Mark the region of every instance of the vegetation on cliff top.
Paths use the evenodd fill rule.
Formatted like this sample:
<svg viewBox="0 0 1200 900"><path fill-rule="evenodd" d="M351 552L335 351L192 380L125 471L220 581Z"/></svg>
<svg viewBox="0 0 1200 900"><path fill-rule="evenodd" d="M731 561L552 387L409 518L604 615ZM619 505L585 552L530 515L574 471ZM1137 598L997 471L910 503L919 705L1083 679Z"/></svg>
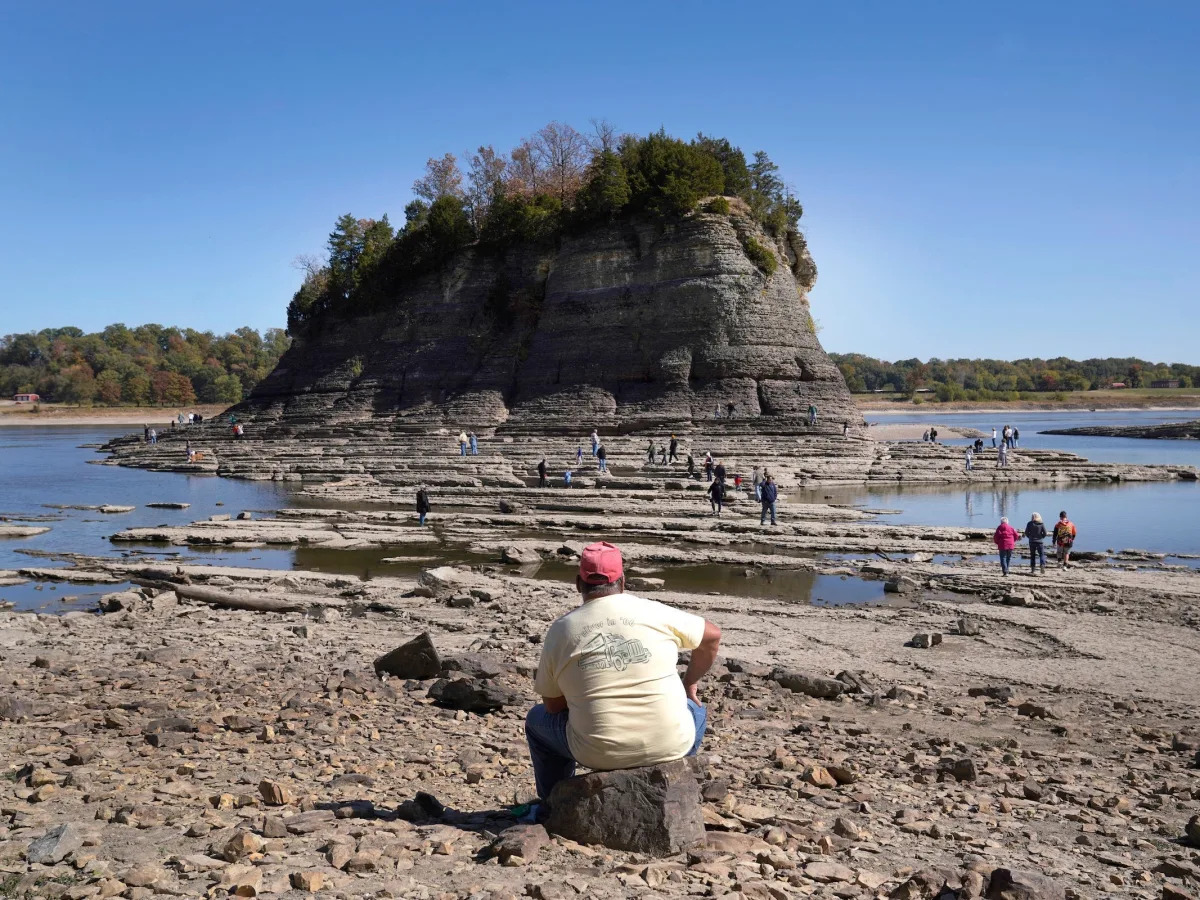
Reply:
<svg viewBox="0 0 1200 900"><path fill-rule="evenodd" d="M288 329L292 334L329 312L351 313L382 308L408 279L434 269L470 243L497 250L517 242L546 242L565 232L632 215L669 218L690 213L702 197L718 195L743 199L756 220L777 237L795 230L803 210L765 152L757 151L750 160L726 139L699 135L688 143L660 131L646 136L618 135L608 123L598 122L588 136L554 121L504 155L488 144L467 157L465 175L453 153L427 160L426 174L412 185L415 198L405 209L405 225L395 230L387 216L364 220L347 213L337 220L324 258L301 258L306 277L288 307ZM768 263L761 253L754 261L765 270L773 270L774 256Z"/></svg>
<svg viewBox="0 0 1200 900"><path fill-rule="evenodd" d="M131 328L115 323L96 333L86 334L77 327L50 328L34 333L0 336L0 397L9 398L16 393L37 392L46 401L110 405L184 405L194 403L236 403L273 369L289 342L283 329L270 329L263 335L247 326L225 335L151 324Z"/></svg>
<svg viewBox="0 0 1200 900"><path fill-rule="evenodd" d="M1155 381L1178 380L1181 388L1200 385L1200 367L1179 363L1156 363L1134 358L1112 358L1077 361L1064 358L1044 359L1021 359L1013 361L956 359L950 360L930 359L927 363L915 358L893 362L882 361L860 354L831 354L830 358L839 368L852 392L882 391L913 395L919 390L928 389L942 402L1021 399L1022 394L1067 392L1104 389L1119 382L1130 388L1149 387Z"/></svg>

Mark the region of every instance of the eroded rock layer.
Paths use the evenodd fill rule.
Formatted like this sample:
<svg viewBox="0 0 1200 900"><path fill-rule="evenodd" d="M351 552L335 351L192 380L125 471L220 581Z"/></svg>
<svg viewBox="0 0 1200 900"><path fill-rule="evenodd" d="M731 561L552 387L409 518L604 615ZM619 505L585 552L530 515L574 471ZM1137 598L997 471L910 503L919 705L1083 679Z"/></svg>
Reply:
<svg viewBox="0 0 1200 900"><path fill-rule="evenodd" d="M733 404L737 418L772 416L778 423L804 416L812 404L825 420L860 421L842 377L818 343L806 298L816 272L802 237L776 243L746 216L697 213L675 223L616 223L562 239L556 249L466 250L444 269L403 286L386 309L350 318L329 316L295 339L294 345L239 410L242 415L301 423L348 422L376 417L460 426L555 429L582 424L626 429L708 419ZM752 240L770 249L781 262L770 275L754 264L744 249Z"/></svg>

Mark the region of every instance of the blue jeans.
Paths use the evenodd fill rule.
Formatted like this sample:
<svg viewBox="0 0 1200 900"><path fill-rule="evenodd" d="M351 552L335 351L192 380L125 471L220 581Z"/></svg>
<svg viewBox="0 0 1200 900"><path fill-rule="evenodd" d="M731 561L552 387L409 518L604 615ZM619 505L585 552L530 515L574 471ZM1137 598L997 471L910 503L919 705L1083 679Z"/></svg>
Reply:
<svg viewBox="0 0 1200 900"><path fill-rule="evenodd" d="M419 525L424 526L425 524L427 513L423 512L419 512Z"/></svg>
<svg viewBox="0 0 1200 900"><path fill-rule="evenodd" d="M1001 568L1004 575L1008 574L1013 554L1013 549L1000 549L999 552Z"/></svg>
<svg viewBox="0 0 1200 900"><path fill-rule="evenodd" d="M461 442L460 447L460 456L467 456L467 444Z"/></svg>
<svg viewBox="0 0 1200 900"><path fill-rule="evenodd" d="M558 713L548 713L544 705L539 703L531 709L526 718L525 731L534 773L538 796L545 800L557 783L575 774L576 762L571 754L567 737L568 710ZM707 708L689 699L687 705L695 725L695 741L686 756L693 756L698 752L706 729Z"/></svg>
<svg viewBox="0 0 1200 900"><path fill-rule="evenodd" d="M762 501L762 513L760 517L760 525L764 524L769 512L771 521L772 526L776 524L776 502Z"/></svg>
<svg viewBox="0 0 1200 900"><path fill-rule="evenodd" d="M477 441L474 437L470 441L470 448L473 455L478 455L478 448Z"/></svg>
<svg viewBox="0 0 1200 900"><path fill-rule="evenodd" d="M1031 541L1029 545L1030 551L1030 556L1031 574L1035 569L1040 559L1040 569L1044 572L1046 564L1044 543L1040 541Z"/></svg>

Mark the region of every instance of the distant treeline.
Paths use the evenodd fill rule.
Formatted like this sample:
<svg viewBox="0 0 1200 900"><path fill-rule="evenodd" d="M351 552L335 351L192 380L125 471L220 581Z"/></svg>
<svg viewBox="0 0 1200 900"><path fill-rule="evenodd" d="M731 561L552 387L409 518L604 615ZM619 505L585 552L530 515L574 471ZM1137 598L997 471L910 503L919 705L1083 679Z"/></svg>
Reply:
<svg viewBox="0 0 1200 900"><path fill-rule="evenodd" d="M726 139L700 135L686 142L660 131L646 136L618 135L610 124L598 121L587 135L564 123L552 122L505 154L488 144L465 156L465 172L453 154L428 159L425 175L413 184L415 199L404 208L405 225L395 230L387 216L367 220L348 213L338 219L323 256L299 260L306 276L288 308L288 329L293 335L328 313L350 314L377 309L393 300L405 280L437 268L459 250L472 244L489 251L501 251L515 243L545 243L570 230L631 215L670 218L690 213L703 197L711 197L709 212L730 214L730 197L745 203L751 216L777 237L796 229L803 210L765 152L757 151L750 160ZM748 256L764 271L773 273L777 258L748 232L740 236ZM532 313L517 300L515 308L497 308L510 320ZM498 297L497 307L506 307L507 298Z"/></svg>
<svg viewBox="0 0 1200 900"><path fill-rule="evenodd" d="M0 338L0 398L9 399L17 393L34 392L46 401L106 405L139 405L152 404L178 406L194 403L237 403L270 371L290 343L283 329L270 329L263 335L248 327L223 335L151 324L131 328L117 323L97 333L86 334L77 327L54 328L26 334L11 334Z"/></svg>
<svg viewBox="0 0 1200 900"><path fill-rule="evenodd" d="M1164 364L1133 358L1112 358L1077 361L1061 357L1052 359L1021 359L1013 361L966 359L943 360L935 358L925 362L915 358L893 362L884 361L859 354L830 354L852 392L885 391L911 395L922 389L934 392L940 401L1018 399L1021 394L1066 392L1105 389L1118 382L1130 388L1150 387L1154 381L1178 380L1180 388L1200 385L1200 367L1180 363Z"/></svg>

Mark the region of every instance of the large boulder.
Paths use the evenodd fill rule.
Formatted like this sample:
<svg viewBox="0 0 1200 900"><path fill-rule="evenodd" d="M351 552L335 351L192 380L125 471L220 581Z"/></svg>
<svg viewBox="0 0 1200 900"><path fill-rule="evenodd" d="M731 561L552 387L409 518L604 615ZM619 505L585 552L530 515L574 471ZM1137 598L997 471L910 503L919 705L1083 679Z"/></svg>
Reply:
<svg viewBox="0 0 1200 900"><path fill-rule="evenodd" d="M496 683L488 680L468 678L459 678L454 680L440 679L430 688L428 696L443 707L481 714L493 712L518 702L519 698Z"/></svg>
<svg viewBox="0 0 1200 900"><path fill-rule="evenodd" d="M424 632L411 640L375 660L374 667L377 674L381 675L385 674L404 679L426 679L435 677L441 672L441 661L428 632Z"/></svg>
<svg viewBox="0 0 1200 900"><path fill-rule="evenodd" d="M700 788L690 760L678 760L648 767L593 773L564 780L555 787L548 800L550 812L546 825L547 831L584 844L598 844L612 849L636 852L654 856L667 856L704 843L706 838L702 813Z"/></svg>
<svg viewBox="0 0 1200 900"><path fill-rule="evenodd" d="M66 823L51 829L30 844L26 852L28 862L46 865L55 865L83 846L83 838L79 829L73 823Z"/></svg>
<svg viewBox="0 0 1200 900"><path fill-rule="evenodd" d="M1065 900L1066 893L1063 887L1044 875L1026 871L1004 868L998 868L992 872L986 896L987 900Z"/></svg>

